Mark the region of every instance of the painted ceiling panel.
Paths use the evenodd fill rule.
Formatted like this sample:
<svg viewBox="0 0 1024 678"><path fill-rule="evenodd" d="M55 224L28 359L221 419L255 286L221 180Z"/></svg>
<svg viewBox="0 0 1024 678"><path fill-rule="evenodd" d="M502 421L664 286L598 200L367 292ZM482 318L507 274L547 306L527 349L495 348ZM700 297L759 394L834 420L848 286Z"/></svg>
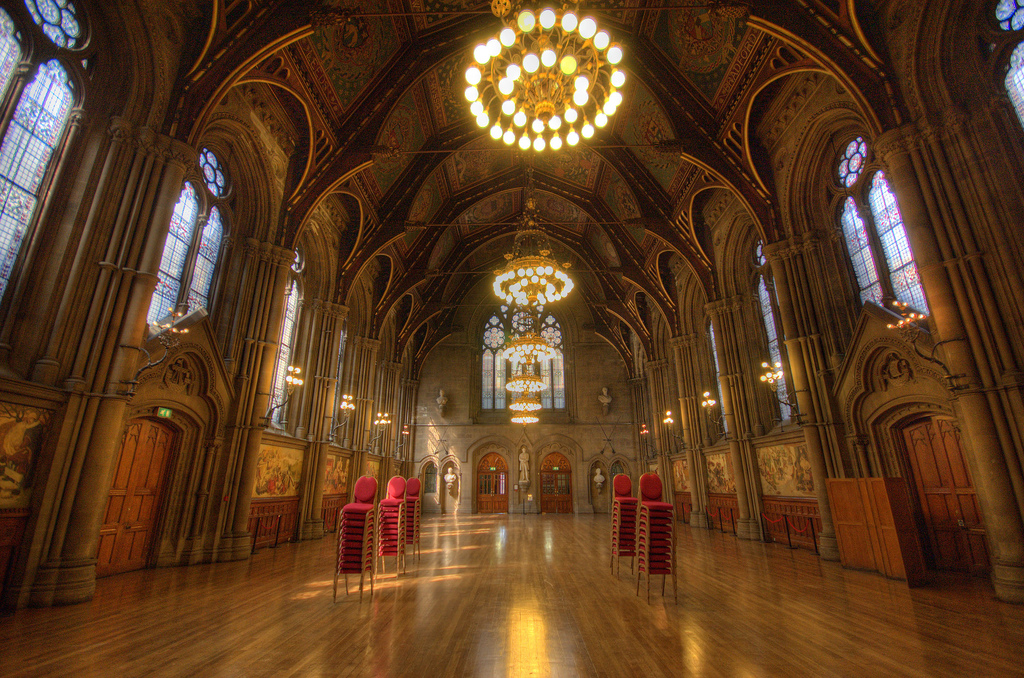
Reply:
<svg viewBox="0 0 1024 678"><path fill-rule="evenodd" d="M665 190L669 192L674 176L683 162L677 154L663 153L649 146L676 138L669 120L661 106L657 103L647 88L640 84L632 87L630 110L628 116L623 116L622 135L625 143L637 145L636 154Z"/></svg>
<svg viewBox="0 0 1024 678"><path fill-rule="evenodd" d="M419 149L425 141L426 137L416 104L415 89L412 89L401 99L392 111L377 140L376 144L403 151L411 151ZM409 163L414 156L400 152L393 157L382 157L374 161L372 172L382 195L385 193L401 172Z"/></svg>
<svg viewBox="0 0 1024 678"><path fill-rule="evenodd" d="M728 8L695 7L663 12L654 32L653 40L678 67L687 79L697 87L709 102L714 98L748 28L743 18L731 18L727 16Z"/></svg>

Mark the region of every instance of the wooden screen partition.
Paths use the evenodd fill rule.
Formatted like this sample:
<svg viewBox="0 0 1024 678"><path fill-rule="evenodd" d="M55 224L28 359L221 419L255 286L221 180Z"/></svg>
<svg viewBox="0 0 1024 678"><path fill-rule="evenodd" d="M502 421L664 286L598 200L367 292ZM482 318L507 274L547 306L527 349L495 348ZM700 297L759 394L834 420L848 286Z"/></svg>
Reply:
<svg viewBox="0 0 1024 678"><path fill-rule="evenodd" d="M738 517L738 501L735 494L722 494L710 493L708 497L708 528L719 529L724 532L737 533L735 524Z"/></svg>
<svg viewBox="0 0 1024 678"><path fill-rule="evenodd" d="M692 511L692 500L690 492L676 492L675 496L678 519L682 522L688 524L690 520L690 514Z"/></svg>
<svg viewBox="0 0 1024 678"><path fill-rule="evenodd" d="M846 567L878 571L891 578L905 579L911 587L924 583L924 561L913 513L909 491L905 480L901 478L858 478L854 479L830 479L826 481L842 564Z"/></svg>
<svg viewBox="0 0 1024 678"><path fill-rule="evenodd" d="M298 510L298 497L284 497L286 498L253 499L251 504L248 529L255 539L254 548L260 548L293 541L296 533Z"/></svg>
<svg viewBox="0 0 1024 678"><path fill-rule="evenodd" d="M348 501L348 494L334 494L332 495L324 495L322 505L322 518L324 522L324 532L333 533L337 528L341 509Z"/></svg>
<svg viewBox="0 0 1024 678"><path fill-rule="evenodd" d="M773 541L785 545L816 550L816 537L820 534L821 528L820 517L817 500L809 499L763 496L764 521L767 533ZM810 527L813 523L813 533Z"/></svg>

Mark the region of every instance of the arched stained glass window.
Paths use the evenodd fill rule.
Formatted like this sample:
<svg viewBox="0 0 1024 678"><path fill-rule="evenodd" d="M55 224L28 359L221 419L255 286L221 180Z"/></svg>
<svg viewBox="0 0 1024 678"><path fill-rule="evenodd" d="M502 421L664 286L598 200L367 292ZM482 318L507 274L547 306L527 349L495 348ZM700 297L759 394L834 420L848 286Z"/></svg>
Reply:
<svg viewBox="0 0 1024 678"><path fill-rule="evenodd" d="M437 482L438 477L436 464L431 462L424 468L423 493L435 493L438 491Z"/></svg>
<svg viewBox="0 0 1024 678"><path fill-rule="evenodd" d="M861 301L881 304L888 299L897 299L924 313L929 310L896 198L883 171L865 171L868 155L868 147L862 137L855 137L837 159L837 173L844 196L838 219Z"/></svg>
<svg viewBox="0 0 1024 678"><path fill-rule="evenodd" d="M563 344L561 328L556 318L549 313L542 323L539 335L551 346L557 350L557 354L554 358L541 362L541 374L545 387L541 394L542 407L549 409L565 409L565 385Z"/></svg>
<svg viewBox="0 0 1024 678"><path fill-rule="evenodd" d="M1024 41L1014 49L1011 55L1008 72L1004 81L1008 96L1022 125L1024 125Z"/></svg>
<svg viewBox="0 0 1024 678"><path fill-rule="evenodd" d="M503 320L495 313L485 325L483 333L482 362L482 400L481 404L483 409L503 409L505 405L505 394L506 364L503 357L502 348L505 342L505 329Z"/></svg>
<svg viewBox="0 0 1024 678"><path fill-rule="evenodd" d="M25 0L25 4L35 22L52 41L57 47L72 48L78 47L82 32L76 9L73 3L68 0Z"/></svg>
<svg viewBox="0 0 1024 678"><path fill-rule="evenodd" d="M777 327L774 314L771 295L766 283L764 275L758 275L758 295L761 313L767 339L770 364L782 363L782 356ZM780 400L779 407L782 420L788 420L791 415L791 408L784 401L788 400L788 391L784 378L776 383L776 389Z"/></svg>
<svg viewBox="0 0 1024 678"><path fill-rule="evenodd" d="M219 209L215 206L211 211L202 232L188 299L190 309L206 307L223 234L223 227Z"/></svg>
<svg viewBox="0 0 1024 678"><path fill-rule="evenodd" d="M285 311L281 331L273 381L271 407L274 408L273 420L276 425L282 425L285 407L278 407L283 404L287 396L286 387L286 379L293 349L295 329L298 313L299 291L297 282L293 280L287 292Z"/></svg>
<svg viewBox="0 0 1024 678"><path fill-rule="evenodd" d="M58 61L54 60L40 65L35 77L23 92L0 148L0 243L0 296L4 292L27 228L35 212L41 186L55 149L62 139L72 103L72 94L67 73Z"/></svg>
<svg viewBox="0 0 1024 678"><path fill-rule="evenodd" d="M186 182L174 208L159 267L158 282L154 291L147 318L149 323L155 323L174 311L177 305L183 271L186 263L198 213L199 206L195 191L191 183Z"/></svg>
<svg viewBox="0 0 1024 678"><path fill-rule="evenodd" d="M616 460L616 461L612 463L610 470L610 474L613 480L616 475L621 474L625 474L625 470L621 461Z"/></svg>
<svg viewBox="0 0 1024 678"><path fill-rule="evenodd" d="M14 32L14 25L8 14L0 9L0 95L5 93L16 65L21 56L21 51Z"/></svg>
<svg viewBox="0 0 1024 678"><path fill-rule="evenodd" d="M883 172L879 171L874 174L868 196L868 200L877 232L888 267L890 280L895 297L899 300L925 313L929 312L927 304L907 237L905 228L895 196L892 192Z"/></svg>

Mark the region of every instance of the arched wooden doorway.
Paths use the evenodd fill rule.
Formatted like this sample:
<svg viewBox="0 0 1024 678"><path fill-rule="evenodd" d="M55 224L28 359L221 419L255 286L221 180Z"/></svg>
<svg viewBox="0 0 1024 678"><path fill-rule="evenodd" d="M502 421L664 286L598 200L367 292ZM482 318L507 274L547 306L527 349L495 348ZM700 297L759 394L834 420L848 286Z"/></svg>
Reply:
<svg viewBox="0 0 1024 678"><path fill-rule="evenodd" d="M508 493L508 471L506 462L501 455L495 452L491 452L483 457L477 467L477 513L505 513L509 512Z"/></svg>
<svg viewBox="0 0 1024 678"><path fill-rule="evenodd" d="M959 432L952 419L941 417L913 420L899 430L913 477L911 481L917 492L922 538L935 568L981 573L989 570L989 560L984 527L974 486L964 458Z"/></svg>
<svg viewBox="0 0 1024 678"><path fill-rule="evenodd" d="M98 553L97 576L105 576L143 568L149 565L152 544L168 462L174 450L175 431L165 423L146 419L135 419L128 422L124 435L101 529Z"/></svg>
<svg viewBox="0 0 1024 678"><path fill-rule="evenodd" d="M546 457L541 466L541 513L572 513L572 477L570 463L565 456L554 451Z"/></svg>

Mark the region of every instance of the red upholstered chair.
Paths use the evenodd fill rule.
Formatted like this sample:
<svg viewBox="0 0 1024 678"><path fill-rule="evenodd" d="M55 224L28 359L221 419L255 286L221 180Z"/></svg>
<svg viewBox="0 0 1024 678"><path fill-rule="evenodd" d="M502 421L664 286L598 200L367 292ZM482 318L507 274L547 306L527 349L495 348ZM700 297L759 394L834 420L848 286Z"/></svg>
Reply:
<svg viewBox="0 0 1024 678"><path fill-rule="evenodd" d="M376 478L365 476L357 479L353 489L354 501L342 507L340 523L337 530L338 535L336 568L334 580L334 601L336 602L339 575L344 575L346 596L348 592L347 574L352 573L360 573L360 598L363 592L365 573L369 571L371 596L373 591L375 569L376 515L374 504L377 488Z"/></svg>
<svg viewBox="0 0 1024 678"><path fill-rule="evenodd" d="M640 480L640 505L636 538L637 566L637 596L639 593L640 581L643 574L647 574L647 598L650 602L650 575L659 574L663 575L662 594L664 594L667 575L672 575L675 599L678 600L677 587L677 576L674 556L675 530L674 509L672 504L663 501L663 490L661 478L653 473L645 473Z"/></svg>
<svg viewBox="0 0 1024 678"><path fill-rule="evenodd" d="M635 564L635 543L636 536L635 532L638 500L631 495L632 486L630 478L624 474L616 474L612 482L613 492L611 547L611 570L615 573L619 557L624 556L631 556L631 573Z"/></svg>
<svg viewBox="0 0 1024 678"><path fill-rule="evenodd" d="M385 567L384 557L393 556L397 559L396 570L399 574L405 571L406 495L406 482L404 478L396 476L389 479L387 497L379 502L377 521L377 543L378 555L382 572Z"/></svg>
<svg viewBox="0 0 1024 678"><path fill-rule="evenodd" d="M406 544L412 546L414 554L418 557L420 549L420 519L421 503L420 499L421 489L421 481L416 477L407 479L406 488Z"/></svg>

